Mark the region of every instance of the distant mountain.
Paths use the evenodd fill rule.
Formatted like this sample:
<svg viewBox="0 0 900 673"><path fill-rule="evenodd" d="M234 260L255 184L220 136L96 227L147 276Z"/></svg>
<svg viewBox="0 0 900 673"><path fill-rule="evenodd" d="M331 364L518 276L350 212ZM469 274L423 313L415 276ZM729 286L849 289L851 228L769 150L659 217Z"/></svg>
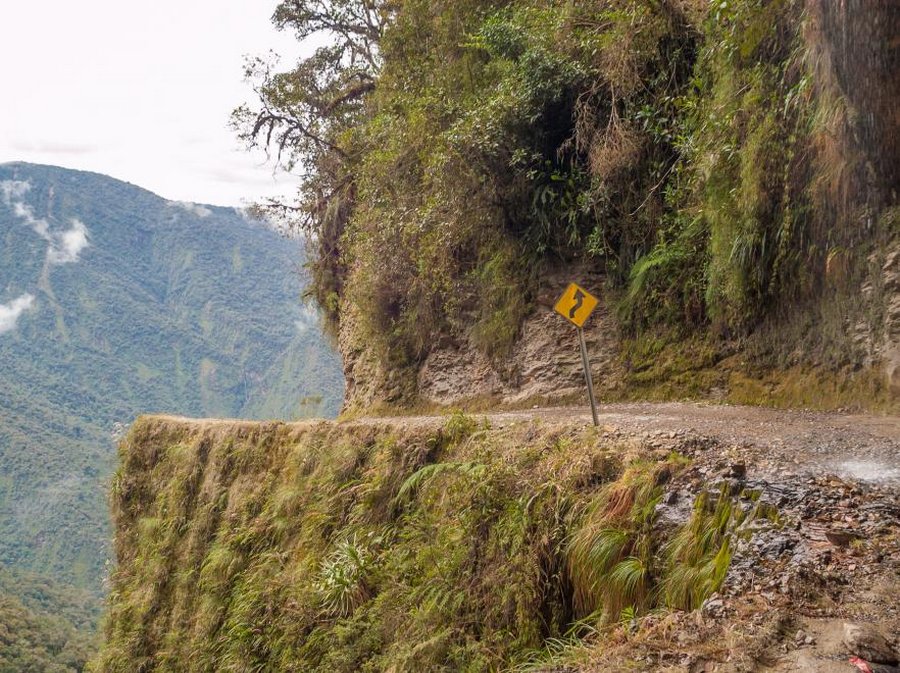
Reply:
<svg viewBox="0 0 900 673"><path fill-rule="evenodd" d="M334 415L344 392L339 360L320 331L316 314L302 305L300 247L233 209L168 201L140 188L101 175L44 166L16 163L0 165L0 565L44 574L76 587L99 590L109 539L105 495L114 460L114 436L142 412L166 412L180 415L292 419L307 415Z"/></svg>

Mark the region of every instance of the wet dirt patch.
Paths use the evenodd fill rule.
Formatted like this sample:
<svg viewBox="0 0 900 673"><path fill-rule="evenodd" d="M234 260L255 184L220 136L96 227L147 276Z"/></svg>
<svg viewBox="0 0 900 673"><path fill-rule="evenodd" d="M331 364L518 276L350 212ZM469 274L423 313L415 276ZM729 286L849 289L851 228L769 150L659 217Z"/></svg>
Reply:
<svg viewBox="0 0 900 673"><path fill-rule="evenodd" d="M835 465L836 471L843 477L871 483L885 483L900 482L900 469L879 461L865 460L845 460Z"/></svg>

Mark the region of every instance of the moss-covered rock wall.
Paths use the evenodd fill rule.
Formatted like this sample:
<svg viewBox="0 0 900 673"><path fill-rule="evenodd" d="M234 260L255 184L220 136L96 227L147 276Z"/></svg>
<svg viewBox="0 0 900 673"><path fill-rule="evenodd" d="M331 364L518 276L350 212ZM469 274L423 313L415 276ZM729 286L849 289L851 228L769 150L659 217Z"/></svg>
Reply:
<svg viewBox="0 0 900 673"><path fill-rule="evenodd" d="M590 325L609 396L715 397L789 405L818 399L816 406L878 408L897 402L898 271L897 120L898 11L892 2L836 3L825 0L672 1L614 0L465 3L420 0L385 4L379 67L372 73L373 89L337 142L347 157L333 208L308 213L320 247L318 290L340 334L351 407L456 402L463 391L508 402L530 397L564 398L572 392L571 343L548 320L547 294L563 276L586 285L603 299L605 318ZM635 366L636 354L672 350L649 375ZM542 351L547 367L538 367L529 351Z"/></svg>

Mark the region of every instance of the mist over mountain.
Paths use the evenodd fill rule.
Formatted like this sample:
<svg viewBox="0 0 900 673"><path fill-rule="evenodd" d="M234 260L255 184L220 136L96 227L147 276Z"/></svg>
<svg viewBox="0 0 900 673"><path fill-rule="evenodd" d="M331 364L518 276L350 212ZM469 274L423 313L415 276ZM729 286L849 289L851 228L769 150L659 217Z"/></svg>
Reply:
<svg viewBox="0 0 900 673"><path fill-rule="evenodd" d="M0 565L41 573L75 586L98 592L108 552L106 490L114 465L114 439L139 413L154 412L199 416L293 419L309 415L334 415L344 390L339 360L320 331L316 312L303 307L300 247L234 209L168 201L138 187L97 174L19 163L0 165Z"/></svg>

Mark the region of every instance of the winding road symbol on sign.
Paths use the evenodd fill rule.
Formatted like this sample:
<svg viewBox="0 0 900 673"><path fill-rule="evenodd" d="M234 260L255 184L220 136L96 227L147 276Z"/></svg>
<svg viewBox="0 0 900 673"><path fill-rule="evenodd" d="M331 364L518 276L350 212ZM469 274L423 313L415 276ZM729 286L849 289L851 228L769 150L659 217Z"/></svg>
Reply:
<svg viewBox="0 0 900 673"><path fill-rule="evenodd" d="M599 303L595 297L575 283L571 283L555 305L554 310L575 325L577 329L588 395L591 406L593 421L595 426L599 425L599 420L586 342L584 337L583 326Z"/></svg>
<svg viewBox="0 0 900 673"><path fill-rule="evenodd" d="M592 295L585 289L572 282L563 294L555 306L555 311L581 329L587 320L598 305L598 299Z"/></svg>
<svg viewBox="0 0 900 673"><path fill-rule="evenodd" d="M583 305L583 301L585 297L584 293L583 293L580 288L576 290L574 298L576 303L570 310L568 316L570 320L574 320L578 310Z"/></svg>

